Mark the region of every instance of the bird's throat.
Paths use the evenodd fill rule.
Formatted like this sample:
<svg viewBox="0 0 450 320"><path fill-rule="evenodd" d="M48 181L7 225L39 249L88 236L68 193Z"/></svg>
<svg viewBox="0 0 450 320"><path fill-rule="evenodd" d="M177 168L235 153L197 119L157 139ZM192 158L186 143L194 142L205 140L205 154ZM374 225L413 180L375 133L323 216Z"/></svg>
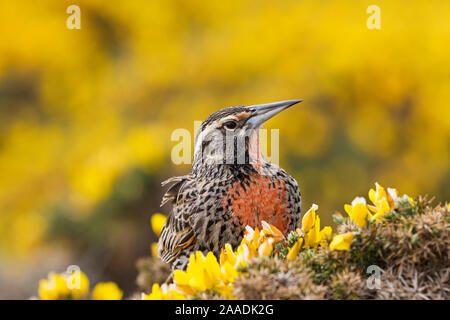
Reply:
<svg viewBox="0 0 450 320"><path fill-rule="evenodd" d="M261 153L260 142L260 138L259 129L255 129L257 130L253 130L253 132L249 140L249 159L250 163L255 169L258 173L261 173L261 170L265 160Z"/></svg>

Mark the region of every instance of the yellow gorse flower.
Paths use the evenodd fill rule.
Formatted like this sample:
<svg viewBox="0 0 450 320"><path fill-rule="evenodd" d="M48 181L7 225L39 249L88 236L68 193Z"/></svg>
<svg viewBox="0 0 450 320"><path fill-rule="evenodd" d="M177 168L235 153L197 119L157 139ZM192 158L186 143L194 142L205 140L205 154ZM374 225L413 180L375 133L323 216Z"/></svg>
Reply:
<svg viewBox="0 0 450 320"><path fill-rule="evenodd" d="M371 201L374 205L368 205L368 207L374 214L369 215L370 219L374 220L379 223L381 218L388 212L396 208L396 201L400 198L397 190L393 188L387 188L387 192L383 187L377 183L375 183L377 189L370 189L368 194ZM412 198L405 195L409 200L412 206L414 206L414 202Z"/></svg>
<svg viewBox="0 0 450 320"><path fill-rule="evenodd" d="M38 292L40 299L45 300L74 299L83 299L87 297L89 292L89 279L82 271L76 271L69 275L63 274L49 273L48 279L44 279L40 280L39 285Z"/></svg>
<svg viewBox="0 0 450 320"><path fill-rule="evenodd" d="M351 232L347 232L347 233L335 235L332 240L329 246L330 250L349 250L352 241L355 235Z"/></svg>
<svg viewBox="0 0 450 320"><path fill-rule="evenodd" d="M224 263L223 269L219 264L216 258L212 252L208 252L206 257L199 251L190 256L189 263L186 271L176 270L174 272L174 281L180 291L188 295L192 295L196 293L208 290L214 290L232 299L231 291L232 287L231 285L237 273L234 268L230 268L231 264Z"/></svg>
<svg viewBox="0 0 450 320"><path fill-rule="evenodd" d="M353 220L358 226L362 228L366 226L367 222L367 217L368 217L370 213L367 207L366 200L362 197L357 197L352 201L351 205L345 204L344 208L351 220Z"/></svg>
<svg viewBox="0 0 450 320"><path fill-rule="evenodd" d="M311 208L306 212L302 219L302 229L304 233L307 233L313 226L315 222L315 215L316 217L315 211L318 210L318 206L315 204L313 204Z"/></svg>
<svg viewBox="0 0 450 320"><path fill-rule="evenodd" d="M66 282L68 283L71 295L74 299L86 299L89 293L89 287L90 283L88 278L86 274L80 271L77 271L67 276Z"/></svg>
<svg viewBox="0 0 450 320"><path fill-rule="evenodd" d="M209 290L214 290L229 298L233 298L231 291L234 280L238 275L237 267L247 265L250 260L257 257L267 257L272 253L274 244L286 239L282 232L274 226L262 221L262 229L256 228L246 227L245 233L241 243L235 252L229 243L222 249L219 258L220 264L212 252L208 252L206 257L199 251L189 257L189 263L186 271L175 270L173 274L174 278L174 284L170 287L160 287L155 284L152 291L151 298L158 299L168 298L171 292L178 292L187 297ZM148 300L149 296L144 296Z"/></svg>
<svg viewBox="0 0 450 320"><path fill-rule="evenodd" d="M99 282L94 288L92 292L92 298L95 300L121 300L123 295L123 291L119 288L117 284L113 282Z"/></svg>
<svg viewBox="0 0 450 320"><path fill-rule="evenodd" d="M221 249L220 260L220 265L224 265L227 262L231 265L235 266L237 258L236 255L232 249L231 245L227 243L224 248Z"/></svg>
<svg viewBox="0 0 450 320"><path fill-rule="evenodd" d="M384 217L384 214L395 208L395 201L398 197L398 194L396 190L389 187L387 193L384 188L376 182L376 190L370 189L368 194L370 199L374 206L370 205L367 207L374 213L373 217L371 214L370 217L371 219L375 219L376 222L381 222L380 218Z"/></svg>
<svg viewBox="0 0 450 320"><path fill-rule="evenodd" d="M304 216L302 220L302 229L296 229L297 234L302 235L296 242L289 250L286 259L290 260L294 260L297 256L299 252L302 248L315 248L319 245L326 246L331 237L332 229L329 225L320 230L320 218L316 211L318 210L318 206L314 203L312 206Z"/></svg>
<svg viewBox="0 0 450 320"><path fill-rule="evenodd" d="M38 292L40 299L45 300L53 300L64 299L68 298L70 292L67 286L66 281L62 275L50 272L47 279L40 279L39 284Z"/></svg>
<svg viewBox="0 0 450 320"><path fill-rule="evenodd" d="M167 218L164 214L156 213L151 216L151 227L154 233L159 237L166 222ZM157 257L158 255L158 246L157 242L152 242L150 248L152 255L152 256Z"/></svg>
<svg viewBox="0 0 450 320"><path fill-rule="evenodd" d="M286 239L283 234L279 229L265 221L261 221L262 228L261 232L258 227L254 229L249 226L246 227L243 239L235 252L233 252L231 247L229 244L225 245L225 250L222 250L220 261L222 262L229 261L229 263L235 267L244 266L252 259L259 257L268 257L273 251L274 245Z"/></svg>
<svg viewBox="0 0 450 320"><path fill-rule="evenodd" d="M377 183L375 183L376 189L370 189L368 195L373 204L379 208L383 208L385 210L389 210L394 208L395 206L395 199L398 198L398 194L396 190L392 188L388 188L388 192L380 185Z"/></svg>
<svg viewBox="0 0 450 320"><path fill-rule="evenodd" d="M258 255L262 257L266 257L270 255L271 254L273 250L273 246L272 244L274 240L272 239L274 238L269 238L265 240L264 241L258 249Z"/></svg>
<svg viewBox="0 0 450 320"><path fill-rule="evenodd" d="M325 243L324 242L324 240L330 240L332 232L332 228L330 226L325 226L320 232L320 234L321 244Z"/></svg>
<svg viewBox="0 0 450 320"><path fill-rule="evenodd" d="M158 213L156 213L151 216L151 226L154 233L158 236L160 236L162 230L165 223L166 223L167 218L165 215Z"/></svg>
<svg viewBox="0 0 450 320"><path fill-rule="evenodd" d="M150 251L151 251L153 257L158 257L158 243L154 242L152 242L150 247Z"/></svg>
<svg viewBox="0 0 450 320"><path fill-rule="evenodd" d="M152 292L148 295L147 295L143 293L142 296L142 300L187 300L187 297L182 293L178 290L175 284L163 284L160 288L159 284L155 283L152 287Z"/></svg>
<svg viewBox="0 0 450 320"><path fill-rule="evenodd" d="M272 238L275 242L279 242L284 240L285 238L283 234L279 229L274 226L270 224L265 221L262 221L261 224L263 228L262 231L262 236L264 237L268 237Z"/></svg>
<svg viewBox="0 0 450 320"><path fill-rule="evenodd" d="M288 261L289 260L294 260L297 256L303 243L303 238L299 238L294 245L290 248L289 247L289 251L286 257Z"/></svg>
<svg viewBox="0 0 450 320"><path fill-rule="evenodd" d="M332 231L331 227L327 226L321 230L320 227L320 217L314 212L319 209L317 205L313 204L311 208L305 215L302 220L302 226L304 234L304 248L310 248L310 247L314 248L321 244L325 244L327 240L328 240L330 236Z"/></svg>
<svg viewBox="0 0 450 320"><path fill-rule="evenodd" d="M235 278L238 276L238 272L236 271L235 267L228 262L225 262L221 267L222 274L221 275L225 283L233 283Z"/></svg>

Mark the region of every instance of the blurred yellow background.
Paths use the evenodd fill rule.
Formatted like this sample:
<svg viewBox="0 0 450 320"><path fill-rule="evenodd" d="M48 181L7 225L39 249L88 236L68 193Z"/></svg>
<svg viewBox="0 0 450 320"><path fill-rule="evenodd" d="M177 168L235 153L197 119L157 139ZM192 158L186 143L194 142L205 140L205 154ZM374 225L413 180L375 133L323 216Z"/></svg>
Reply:
<svg viewBox="0 0 450 320"><path fill-rule="evenodd" d="M268 122L266 128L280 128L280 164L298 180L302 192L304 209L317 202L324 225L332 224L330 215L357 196L364 196L375 181L410 195L431 194L441 201L450 199L450 3L446 1L278 1L143 1L75 1L0 1L0 298L26 298L37 294L37 279L46 277L48 271L62 272L70 264L77 264L94 280L116 281L129 295L135 287L135 259L149 254L150 242L157 238L150 230L149 217L154 212L168 213L168 207L160 209L161 181L173 175L188 173L190 165L174 166L170 160L172 130L178 128L194 129L193 120L202 120L219 108L239 104L246 105L301 98L304 102ZM81 30L68 30L66 8L73 3L81 8ZM381 10L381 30L369 30L366 25L368 5L377 4Z"/></svg>

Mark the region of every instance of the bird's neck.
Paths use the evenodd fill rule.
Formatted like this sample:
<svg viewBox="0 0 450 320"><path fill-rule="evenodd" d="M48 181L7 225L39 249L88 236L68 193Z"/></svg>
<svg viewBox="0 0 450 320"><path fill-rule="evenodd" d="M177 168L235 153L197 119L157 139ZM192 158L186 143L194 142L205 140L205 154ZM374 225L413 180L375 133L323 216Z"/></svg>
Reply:
<svg viewBox="0 0 450 320"><path fill-rule="evenodd" d="M225 181L231 180L236 177L239 176L243 177L251 175L258 174L254 166L250 164L228 164L217 164L205 166L194 166L192 171L197 178L212 179L217 179Z"/></svg>

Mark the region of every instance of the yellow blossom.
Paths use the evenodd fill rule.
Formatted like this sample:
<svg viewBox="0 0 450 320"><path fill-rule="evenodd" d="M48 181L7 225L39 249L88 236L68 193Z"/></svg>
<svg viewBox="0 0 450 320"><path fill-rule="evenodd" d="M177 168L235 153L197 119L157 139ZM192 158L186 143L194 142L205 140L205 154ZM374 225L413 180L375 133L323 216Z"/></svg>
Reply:
<svg viewBox="0 0 450 320"><path fill-rule="evenodd" d="M305 243L304 247L306 248L315 247L317 242L316 240L317 240L316 228L314 227L313 227L304 235L304 239Z"/></svg>
<svg viewBox="0 0 450 320"><path fill-rule="evenodd" d="M167 217L162 214L158 213L156 213L151 216L151 226L154 233L158 236L160 236L162 230L165 223L167 219Z"/></svg>
<svg viewBox="0 0 450 320"><path fill-rule="evenodd" d="M294 245L290 248L286 258L288 259L286 260L293 260L296 258L301 247L303 242L303 238L299 238Z"/></svg>
<svg viewBox="0 0 450 320"><path fill-rule="evenodd" d="M44 279L40 280L38 289L39 297L43 300L72 299L80 299L87 298L89 291L89 280L83 272L76 270L69 275L65 274L57 274L53 272L49 273L48 279Z"/></svg>
<svg viewBox="0 0 450 320"><path fill-rule="evenodd" d="M157 242L153 242L152 244L151 242L151 252L153 257L158 257L158 244Z"/></svg>
<svg viewBox="0 0 450 320"><path fill-rule="evenodd" d="M69 290L66 281L62 275L50 272L47 279L41 279L39 282L39 286L38 291L40 299L45 300L49 300L66 299L69 294Z"/></svg>
<svg viewBox="0 0 450 320"><path fill-rule="evenodd" d="M318 210L318 206L315 204L313 204L311 208L306 212L302 219L302 229L304 233L307 233L313 226L315 222L315 215L316 217L315 211Z"/></svg>
<svg viewBox="0 0 450 320"><path fill-rule="evenodd" d="M395 188L387 188L387 193L388 203L391 209L395 208L395 202L398 198L399 197L398 192Z"/></svg>
<svg viewBox="0 0 450 320"><path fill-rule="evenodd" d="M89 292L89 280L86 274L81 271L75 271L66 277L66 282L70 291L71 296L75 299L83 299L87 297Z"/></svg>
<svg viewBox="0 0 450 320"><path fill-rule="evenodd" d="M95 300L121 300L123 295L123 291L118 287L116 283L112 282L99 282L94 288L92 294L92 298Z"/></svg>
<svg viewBox="0 0 450 320"><path fill-rule="evenodd" d="M352 201L351 205L345 204L344 208L351 220L355 221L355 222L358 226L362 228L366 226L367 222L366 218L370 213L367 207L365 199L361 197L357 197Z"/></svg>
<svg viewBox="0 0 450 320"><path fill-rule="evenodd" d="M142 300L187 300L187 298L184 294L177 290L177 288L175 284L163 284L160 288L159 284L155 283L152 287L152 292L148 295L147 295L143 293L142 296Z"/></svg>
<svg viewBox="0 0 450 320"><path fill-rule="evenodd" d="M231 247L226 246L226 250L220 255L221 261L226 261L230 256L230 264L237 266L242 266L247 265L248 261L259 256L269 256L273 249L273 245L286 239L283 234L279 229L265 221L261 221L262 228L261 232L257 227L254 229L249 226L246 226L245 233L240 245L238 247L236 253L232 254Z"/></svg>
<svg viewBox="0 0 450 320"><path fill-rule="evenodd" d="M245 243L249 246L256 248L261 244L264 238L264 233L261 233L257 227L254 229L247 225L245 229L245 233L243 239L241 243Z"/></svg>
<svg viewBox="0 0 450 320"><path fill-rule="evenodd" d="M221 268L222 274L221 272L222 281L223 279L226 284L226 282L233 283L235 278L238 276L238 272L236 270L233 265L232 266L229 262L225 262L222 266Z"/></svg>
<svg viewBox="0 0 450 320"><path fill-rule="evenodd" d="M369 190L369 198L372 202L372 203L376 204L380 201L385 199L389 207L388 198L388 196L385 190L382 186L377 183L375 183L376 187L376 190L372 189Z"/></svg>
<svg viewBox="0 0 450 320"><path fill-rule="evenodd" d="M321 240L320 237L320 218L317 214L316 216L316 220L314 225L315 237L316 242L319 242Z"/></svg>
<svg viewBox="0 0 450 320"><path fill-rule="evenodd" d="M173 274L175 283L182 292L188 295L192 295L198 292L202 292L206 290L215 290L224 295L231 298L231 282L237 274L234 269L224 264L222 269L212 251L207 253L206 257L198 250L195 255L191 254L186 271L175 270Z"/></svg>
<svg viewBox="0 0 450 320"><path fill-rule="evenodd" d="M329 226L325 226L320 232L320 238L321 244L325 239L325 241L330 239L332 232L332 228Z"/></svg>
<svg viewBox="0 0 450 320"><path fill-rule="evenodd" d="M259 256L264 257L266 257L270 255L273 249L272 242L273 242L273 238L269 238L265 240L258 249L258 252Z"/></svg>
<svg viewBox="0 0 450 320"><path fill-rule="evenodd" d="M347 232L347 233L335 235L332 240L330 244L330 250L349 250L352 241L355 235L351 232Z"/></svg>
<svg viewBox="0 0 450 320"><path fill-rule="evenodd" d="M375 219L376 222L381 222L380 218L382 218L386 212L388 212L395 207L395 201L398 197L398 191L392 188L388 188L388 192L386 192L384 188L376 182L376 190L370 189L368 194L370 199L374 206L368 206L368 208L376 214L368 216L372 219Z"/></svg>
<svg viewBox="0 0 450 320"><path fill-rule="evenodd" d="M321 230L320 227L320 217L314 212L314 221L311 228L309 230L304 236L304 247L307 248L313 247L314 249L318 244L324 245L331 235L332 230L331 227L326 227ZM318 206L314 204L312 210L317 210Z"/></svg>
<svg viewBox="0 0 450 320"><path fill-rule="evenodd" d="M221 266L225 264L227 262L234 266L236 263L236 255L233 251L231 246L228 242L226 245L225 243L225 249L222 248L221 250L220 259L220 264Z"/></svg>
<svg viewBox="0 0 450 320"><path fill-rule="evenodd" d="M249 261L254 258L258 256L258 253L255 247L250 243L246 243L242 242L238 247L236 253L236 261L235 265L236 267L241 266L246 266Z"/></svg>
<svg viewBox="0 0 450 320"><path fill-rule="evenodd" d="M268 236L272 238L277 242L284 240L285 238L283 234L279 229L274 226L264 221L261 222L263 228L262 232L263 236L267 237Z"/></svg>
<svg viewBox="0 0 450 320"><path fill-rule="evenodd" d="M225 252L224 248L221 248L221 251L219 257L219 263L221 266L225 264L227 261L229 264L228 259L228 258Z"/></svg>

